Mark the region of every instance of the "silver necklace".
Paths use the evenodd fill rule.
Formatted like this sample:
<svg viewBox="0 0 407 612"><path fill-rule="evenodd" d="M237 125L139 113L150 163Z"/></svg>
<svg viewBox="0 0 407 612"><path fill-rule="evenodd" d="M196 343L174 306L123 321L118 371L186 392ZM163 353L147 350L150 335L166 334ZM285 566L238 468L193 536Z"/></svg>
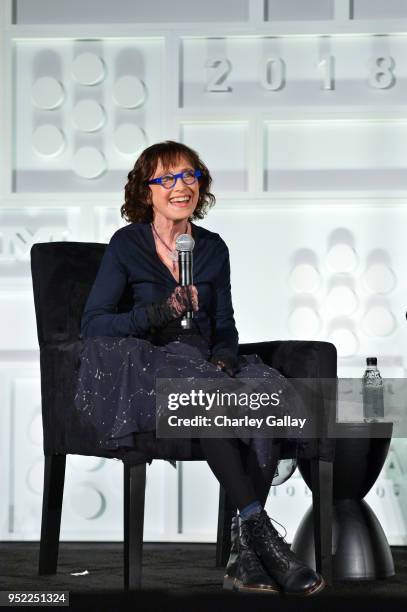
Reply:
<svg viewBox="0 0 407 612"><path fill-rule="evenodd" d="M165 247L168 251L171 259L173 263L172 264L172 268L174 272L176 268L176 262L178 262L178 252L175 248L174 250L170 248L162 238L161 238L156 229L153 222L151 222L151 224L153 231L155 235L158 239ZM185 232L186 233L187 233L188 227L188 220L187 222Z"/></svg>

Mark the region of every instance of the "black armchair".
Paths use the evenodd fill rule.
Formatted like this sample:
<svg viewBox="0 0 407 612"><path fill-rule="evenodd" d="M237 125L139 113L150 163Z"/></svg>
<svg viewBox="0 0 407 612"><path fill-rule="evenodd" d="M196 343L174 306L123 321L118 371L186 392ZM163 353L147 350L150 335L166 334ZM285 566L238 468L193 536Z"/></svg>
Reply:
<svg viewBox="0 0 407 612"><path fill-rule="evenodd" d="M67 453L122 459L124 467L124 588L140 588L141 579L146 463L156 459L181 460L203 460L198 439L156 439L154 433L134 434L134 448L114 451L101 451L97 446L91 447L85 446L83 440L91 440L90 432L83 436L85 427L73 405L82 342L79 336L81 315L105 249L105 244L59 242L34 245L31 250L31 265L40 355L42 406L45 465L39 567L39 574L56 573L57 565L66 458ZM279 369L287 377L336 378L336 351L333 345L321 342L283 341L245 344L240 346L241 353L257 352L267 364ZM332 449L314 439L310 452L317 568L328 583L331 578L332 482ZM216 561L219 566L225 564L230 546L230 523L233 510L221 487L220 494ZM131 296L124 294L118 311L125 311L131 309ZM286 456L293 452L286 446Z"/></svg>

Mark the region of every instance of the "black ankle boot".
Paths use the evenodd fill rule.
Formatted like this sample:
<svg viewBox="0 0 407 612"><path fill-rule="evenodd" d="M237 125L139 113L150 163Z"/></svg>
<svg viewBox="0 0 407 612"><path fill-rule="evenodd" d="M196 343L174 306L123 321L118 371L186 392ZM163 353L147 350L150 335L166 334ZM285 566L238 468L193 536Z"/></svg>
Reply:
<svg viewBox="0 0 407 612"><path fill-rule="evenodd" d="M314 594L323 589L325 585L323 578L299 559L291 550L289 546L273 526L266 512L264 510L242 522L242 530L243 536L248 545L256 552L268 574L273 577L284 592L289 593L307 595Z"/></svg>
<svg viewBox="0 0 407 612"><path fill-rule="evenodd" d="M223 583L223 588L228 589L233 589L235 576L237 571L238 565L239 543L239 524L238 522L239 518L235 513L232 518L231 525L231 546L229 558L226 567Z"/></svg>
<svg viewBox="0 0 407 612"><path fill-rule="evenodd" d="M223 583L223 588L249 593L261 593L276 594L280 592L279 586L267 573L264 569L257 555L248 545L244 537L240 526L241 522L238 516L234 516L232 520L231 533L231 550L229 560L227 565Z"/></svg>

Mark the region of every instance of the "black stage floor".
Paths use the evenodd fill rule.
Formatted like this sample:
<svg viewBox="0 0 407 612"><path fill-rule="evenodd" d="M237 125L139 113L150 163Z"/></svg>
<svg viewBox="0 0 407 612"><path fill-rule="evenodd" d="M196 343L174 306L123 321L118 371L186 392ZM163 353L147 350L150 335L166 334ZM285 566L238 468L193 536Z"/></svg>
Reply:
<svg viewBox="0 0 407 612"><path fill-rule="evenodd" d="M96 610L167 610L187 610L191 612L241 610L294 610L317 610L349 612L367 610L382 612L407 609L407 547L392 548L397 574L387 580L347 582L337 582L315 597L301 598L291 596L241 595L223 591L221 587L223 570L214 566L215 554L215 544L144 544L143 581L143 590L127 593L123 589L123 574L122 543L61 543L57 575L39 576L37 572L39 545L35 542L1 542L0 547L0 590L26 591L31 590L70 591L71 609L84 606ZM74 577L73 572L84 572L86 570L90 573Z"/></svg>

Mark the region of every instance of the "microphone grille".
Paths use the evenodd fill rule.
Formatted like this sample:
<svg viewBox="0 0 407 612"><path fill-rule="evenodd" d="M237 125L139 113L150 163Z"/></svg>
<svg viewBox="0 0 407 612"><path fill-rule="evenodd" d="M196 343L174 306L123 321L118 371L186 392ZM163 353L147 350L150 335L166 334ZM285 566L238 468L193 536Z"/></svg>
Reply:
<svg viewBox="0 0 407 612"><path fill-rule="evenodd" d="M193 251L195 243L194 239L188 234L180 234L176 240L176 250L185 252L186 251Z"/></svg>

